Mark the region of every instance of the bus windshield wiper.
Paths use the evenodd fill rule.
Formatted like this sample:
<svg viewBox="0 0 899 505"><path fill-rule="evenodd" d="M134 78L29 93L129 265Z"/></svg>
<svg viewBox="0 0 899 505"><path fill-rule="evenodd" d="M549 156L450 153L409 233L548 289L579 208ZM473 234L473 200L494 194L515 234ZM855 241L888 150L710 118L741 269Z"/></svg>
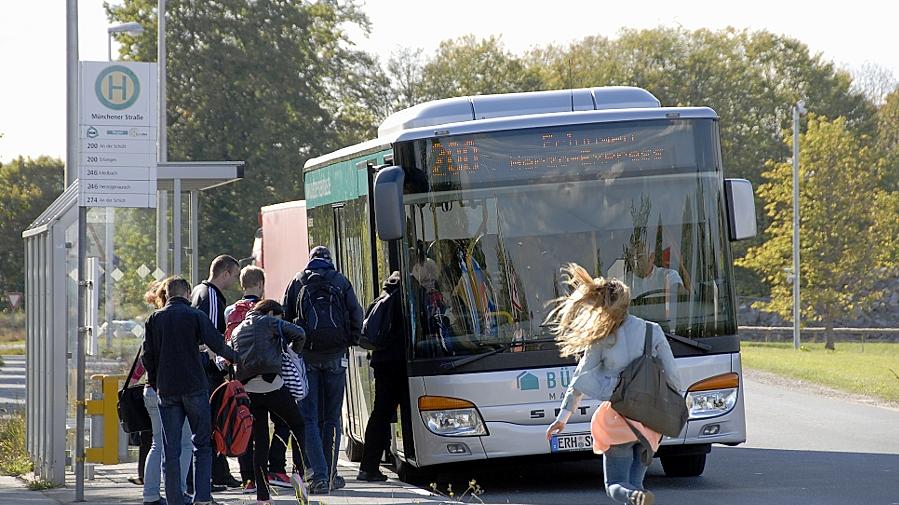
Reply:
<svg viewBox="0 0 899 505"><path fill-rule="evenodd" d="M555 342L555 338L543 338L539 339L529 340L509 343L492 343L497 346L488 351L482 353L460 357L455 359L444 362L440 364L441 368L448 369L454 369L480 360L487 357L507 351L513 346L522 345Z"/></svg>
<svg viewBox="0 0 899 505"><path fill-rule="evenodd" d="M499 346L485 352L477 354L465 356L444 362L440 364L441 368L448 369L454 369L482 359L505 351L509 348L508 344L495 344Z"/></svg>
<svg viewBox="0 0 899 505"><path fill-rule="evenodd" d="M712 350L712 346L698 341L690 338L680 336L673 333L667 333L666 331L665 336L670 340L675 341L680 343L703 351L708 352Z"/></svg>

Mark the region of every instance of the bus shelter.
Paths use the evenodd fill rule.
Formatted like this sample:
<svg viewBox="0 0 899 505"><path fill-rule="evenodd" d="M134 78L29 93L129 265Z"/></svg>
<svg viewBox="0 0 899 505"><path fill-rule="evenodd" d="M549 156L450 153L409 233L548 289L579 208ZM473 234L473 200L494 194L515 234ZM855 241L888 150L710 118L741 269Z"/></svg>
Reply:
<svg viewBox="0 0 899 505"><path fill-rule="evenodd" d="M90 379L101 375L126 374L144 335L143 322L152 309L142 299L150 282L175 274L183 275L194 284L204 278L198 264L198 233L199 201L202 192L243 178L243 162L173 162L158 164L158 209L136 208L88 208L86 228L86 325L82 330L85 341L87 398L97 398L102 394L100 383ZM85 436L85 447L95 446L103 440L103 419L91 418L83 434L76 433L76 385L78 378L76 343L79 337L78 316L78 181L74 181L23 233L26 258L26 446L33 462L36 478L63 485L67 467L75 467L75 437ZM124 460L128 447L127 438L116 424L119 460Z"/></svg>

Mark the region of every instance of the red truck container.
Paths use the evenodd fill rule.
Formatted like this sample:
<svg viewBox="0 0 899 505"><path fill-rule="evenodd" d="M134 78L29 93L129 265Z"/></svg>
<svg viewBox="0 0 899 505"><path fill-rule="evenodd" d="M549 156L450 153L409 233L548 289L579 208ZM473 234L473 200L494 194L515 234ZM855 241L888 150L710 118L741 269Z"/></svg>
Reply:
<svg viewBox="0 0 899 505"><path fill-rule="evenodd" d="M256 265L265 269L266 281L266 297L280 301L289 283L308 263L309 249L305 200L277 204L260 208L261 233L258 233L254 244L253 255Z"/></svg>

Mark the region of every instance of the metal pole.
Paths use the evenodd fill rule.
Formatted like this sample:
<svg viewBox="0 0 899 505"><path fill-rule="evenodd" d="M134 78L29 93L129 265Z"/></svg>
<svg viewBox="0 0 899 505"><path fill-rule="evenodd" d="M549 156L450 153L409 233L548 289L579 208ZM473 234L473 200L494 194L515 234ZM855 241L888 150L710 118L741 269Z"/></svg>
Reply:
<svg viewBox="0 0 899 505"><path fill-rule="evenodd" d="M76 419L75 442L75 502L84 502L84 444L85 422L85 385L84 380L85 368L84 336L83 329L86 325L85 290L86 223L87 209L79 206L78 231L78 271L79 287L77 293L78 327L76 333ZM67 72L67 141L65 172L65 186L71 185L77 177L78 151L78 78L78 0L67 0L66 6Z"/></svg>
<svg viewBox="0 0 899 505"><path fill-rule="evenodd" d="M181 179L176 177L173 181L173 201L172 205L173 225L173 275L181 275L182 265L182 238L181 234L182 222L181 187Z"/></svg>
<svg viewBox="0 0 899 505"><path fill-rule="evenodd" d="M189 241L191 281L192 285L199 283L201 279L199 273L198 240L198 220L199 192L196 190L191 190L189 194L190 196L190 206Z"/></svg>
<svg viewBox="0 0 899 505"><path fill-rule="evenodd" d="M105 298L106 344L107 349L111 348L112 344L114 312L115 311L113 283L112 273L115 267L114 260L115 208L107 206L106 211L105 266L104 280L105 290Z"/></svg>
<svg viewBox="0 0 899 505"><path fill-rule="evenodd" d="M79 134L78 129L78 58L78 39L77 0L67 0L67 26L66 31L67 61L66 72L67 94L67 108L66 112L67 130L67 141L66 162L64 172L65 185L67 187L73 183L77 176L76 166L78 162L77 158Z"/></svg>
<svg viewBox="0 0 899 505"><path fill-rule="evenodd" d="M112 62L112 34L108 32L108 61Z"/></svg>
<svg viewBox="0 0 899 505"><path fill-rule="evenodd" d="M75 502L84 502L85 450L85 371L86 367L85 358L85 340L87 328L86 291L88 287L86 261L86 231L87 207L79 207L78 228L78 267L79 271L78 304L78 326L76 334L76 417L75 450L75 477L76 481L75 496Z"/></svg>
<svg viewBox="0 0 899 505"><path fill-rule="evenodd" d="M167 161L167 140L166 91L166 76L165 25L165 0L158 0L158 53L157 57L158 93L158 119L157 128L158 132L157 161L161 163ZM167 191L157 191L157 267L164 272L168 273L168 253L169 245L167 225L168 220L167 209Z"/></svg>
<svg viewBox="0 0 899 505"><path fill-rule="evenodd" d="M793 106L793 150L792 165L793 213L793 236L792 240L793 252L793 341L794 349L800 349L800 270L799 203L799 130L800 104Z"/></svg>

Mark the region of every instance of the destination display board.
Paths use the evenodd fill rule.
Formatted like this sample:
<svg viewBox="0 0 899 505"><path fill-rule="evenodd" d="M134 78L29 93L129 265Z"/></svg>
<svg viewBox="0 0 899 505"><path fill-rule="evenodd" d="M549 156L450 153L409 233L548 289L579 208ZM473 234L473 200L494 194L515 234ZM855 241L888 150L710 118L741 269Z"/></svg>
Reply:
<svg viewBox="0 0 899 505"><path fill-rule="evenodd" d="M621 123L579 125L475 134L430 139L427 151L430 184L434 187L447 183L459 183L463 186L515 180L563 179L578 178L609 178L636 172L697 169L697 141L696 120L662 120Z"/></svg>

